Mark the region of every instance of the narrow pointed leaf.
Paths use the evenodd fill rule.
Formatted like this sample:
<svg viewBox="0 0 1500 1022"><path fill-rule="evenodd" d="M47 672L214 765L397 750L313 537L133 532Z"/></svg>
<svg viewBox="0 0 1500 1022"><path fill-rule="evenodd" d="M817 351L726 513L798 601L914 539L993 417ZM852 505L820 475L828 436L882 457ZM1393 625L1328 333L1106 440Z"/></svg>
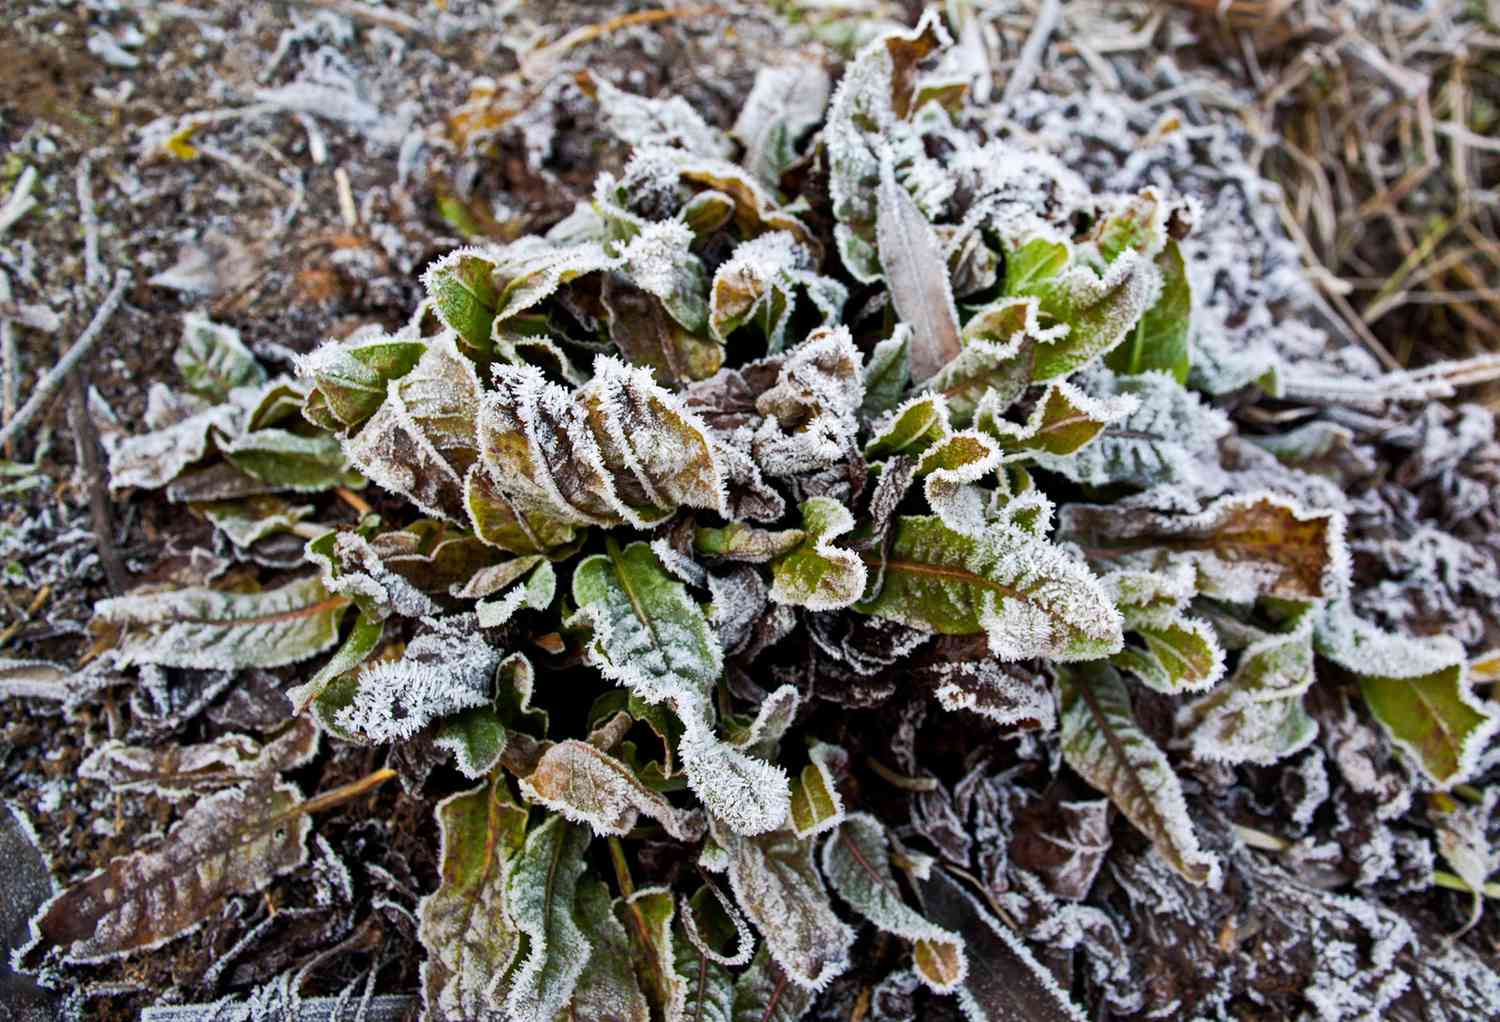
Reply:
<svg viewBox="0 0 1500 1022"><path fill-rule="evenodd" d="M960 347L958 318L947 268L933 228L904 187L897 181L889 156L881 161L878 201L877 235L880 260L898 318L912 327L910 360L912 382L921 384L959 354Z"/></svg>
<svg viewBox="0 0 1500 1022"><path fill-rule="evenodd" d="M509 870L507 895L510 918L525 937L526 956L502 982L509 989L504 1003L511 1019L541 1020L554 1018L571 999L594 947L575 919L579 882L585 868L583 857L589 843L588 830L570 824L560 816L553 816L527 836L526 845Z"/></svg>

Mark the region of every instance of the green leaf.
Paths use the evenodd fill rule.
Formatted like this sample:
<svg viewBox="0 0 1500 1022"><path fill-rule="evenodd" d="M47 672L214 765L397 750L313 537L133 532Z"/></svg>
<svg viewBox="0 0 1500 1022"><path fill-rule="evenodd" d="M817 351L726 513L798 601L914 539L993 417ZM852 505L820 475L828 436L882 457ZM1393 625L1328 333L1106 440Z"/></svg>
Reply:
<svg viewBox="0 0 1500 1022"><path fill-rule="evenodd" d="M427 293L443 323L458 333L471 349L481 352L490 348L492 327L500 297L492 277L495 268L487 252L476 249L460 249L433 264L425 273L423 280Z"/></svg>
<svg viewBox="0 0 1500 1022"><path fill-rule="evenodd" d="M695 239L691 230L686 224L675 221L646 223L621 250L622 264L617 272L643 291L657 298L676 323L692 334L701 334L709 327L708 280L702 260L689 249Z"/></svg>
<svg viewBox="0 0 1500 1022"><path fill-rule="evenodd" d="M1144 313L1125 341L1106 355L1105 363L1117 373L1129 375L1152 370L1169 372L1180 384L1185 384L1190 370L1190 320L1192 308L1190 285L1178 243L1169 239L1155 261L1163 282L1161 296Z"/></svg>
<svg viewBox="0 0 1500 1022"><path fill-rule="evenodd" d="M739 327L753 323L767 340L767 351L773 355L784 348L786 331L795 310L798 290L803 291L819 311L824 325L837 324L848 291L838 282L815 273L812 252L789 232L779 230L740 244L715 273L710 294L709 327L713 336L723 344Z"/></svg>
<svg viewBox="0 0 1500 1022"><path fill-rule="evenodd" d="M1200 849L1179 783L1166 757L1136 723L1124 683L1114 669L1100 664L1085 664L1057 670L1063 756L1068 765L1095 788L1104 793L1139 830L1148 837L1168 865L1190 883L1217 888L1221 874L1218 858Z"/></svg>
<svg viewBox="0 0 1500 1022"><path fill-rule="evenodd" d="M970 423L983 401L995 415L1011 406L1032 382L1038 342L1055 338L1064 331L1060 325L1043 326L1040 317L1040 303L1035 297L1011 297L1001 299L976 311L964 326L961 335L962 346L957 356L944 366L928 383L928 388L946 398L953 420L960 425Z"/></svg>
<svg viewBox="0 0 1500 1022"><path fill-rule="evenodd" d="M331 680L352 671L365 661L380 644L384 631L384 618L361 611L357 616L353 627L342 645L314 676L306 682L287 690L286 694L297 712L301 713Z"/></svg>
<svg viewBox="0 0 1500 1022"><path fill-rule="evenodd" d="M856 552L833 546L833 540L853 529L855 520L846 507L836 500L826 497L812 497L801 505L804 540L800 545L772 561L773 581L769 596L775 602L821 611L834 610L851 605L861 597L866 583L866 567Z"/></svg>
<svg viewBox="0 0 1500 1022"><path fill-rule="evenodd" d="M1386 633L1357 618L1345 603L1331 605L1315 628L1316 651L1358 678L1360 690L1370 711L1398 747L1428 778L1445 788L1468 780L1477 768L1480 755L1500 727L1493 705L1476 697L1463 645L1447 636L1419 640Z"/></svg>
<svg viewBox="0 0 1500 1022"><path fill-rule="evenodd" d="M669 704L685 726L680 748L689 783L708 809L742 832L753 833L773 829L785 818L788 796L785 777L780 770L720 741L712 731L715 715L711 694L722 670L722 651L701 608L689 597L684 587L665 572L648 544L637 541L621 551L613 545L608 554L585 558L574 571L573 596L582 617L594 626L595 639L590 654L605 676L625 684L645 702Z"/></svg>
<svg viewBox="0 0 1500 1022"><path fill-rule="evenodd" d="M1134 409L1136 403L1128 399L1096 399L1064 380L1050 384L1024 424L1017 424L999 417L992 404L982 401L976 416L976 428L994 438L1005 449L1016 454L1038 452L1061 457L1071 455L1100 436L1108 426L1118 421Z"/></svg>
<svg viewBox="0 0 1500 1022"><path fill-rule="evenodd" d="M338 438L325 433L305 437L285 430L271 428L247 432L220 446L225 457L241 471L279 488L303 492L314 492L339 486L358 487L363 485L363 479L349 467Z"/></svg>
<svg viewBox="0 0 1500 1022"><path fill-rule="evenodd" d="M588 961L579 977L570 1003L557 1015L557 1022L576 1022L595 1019L616 1022L651 1022L650 1009L633 969L629 938L625 929L613 913L607 887L601 880L586 880L580 885L576 914L578 924L592 946Z"/></svg>
<svg viewBox="0 0 1500 1022"><path fill-rule="evenodd" d="M998 526L978 536L956 533L934 517L899 517L896 522L881 589L854 609L948 635L987 634L992 655L1008 661L1040 656L1064 660L1089 659L1117 652L1122 642L1120 618L1097 581L1085 567L1045 541L1011 526ZM879 558L865 553L865 563L879 567Z"/></svg>
<svg viewBox="0 0 1500 1022"><path fill-rule="evenodd" d="M875 460L899 454L919 455L952 432L946 400L939 394L916 394L897 408L888 420L866 445L864 453L867 459Z"/></svg>
<svg viewBox="0 0 1500 1022"><path fill-rule="evenodd" d="M1126 571L1114 573L1105 579L1106 586L1114 591L1116 605L1122 613L1126 634L1135 636L1140 642L1128 644L1110 659L1114 665L1135 675L1148 686L1166 694L1203 691L1213 686L1224 675L1225 653L1213 628L1207 622L1184 613L1195 590L1196 575L1185 563L1168 574Z"/></svg>
<svg viewBox="0 0 1500 1022"><path fill-rule="evenodd" d="M726 853L728 876L736 901L765 940L768 951L794 985L816 991L847 969L854 932L835 915L813 861L812 839L800 840L788 829L747 838L716 827L713 836Z"/></svg>
<svg viewBox="0 0 1500 1022"><path fill-rule="evenodd" d="M502 777L498 776L489 783L448 797L437 805L436 815L440 830L440 879L438 889L423 899L418 908L418 936L428 955L421 968L423 997L427 1011L439 1022L465 1022L489 1017L496 1012L490 993L510 968L522 946L522 936L509 917L507 890L509 868L524 844L528 811L514 801Z"/></svg>
<svg viewBox="0 0 1500 1022"><path fill-rule="evenodd" d="M847 764L847 754L841 747L816 741L809 750L809 761L792 785L789 819L793 832L798 839L808 839L839 825L845 818L845 809L842 797L838 792L834 771Z"/></svg>
<svg viewBox="0 0 1500 1022"><path fill-rule="evenodd" d="M331 647L338 639L338 624L351 601L348 597L330 594L316 574L289 582L276 589L251 593L233 593L197 588L105 599L94 606L97 619L122 628L118 649L118 666L151 663L165 666L215 670L276 667L304 660Z"/></svg>
<svg viewBox="0 0 1500 1022"><path fill-rule="evenodd" d="M547 712L530 706L535 680L534 669L523 653L512 653L503 659L495 671L497 688L494 700L443 717L436 727L433 744L454 754L456 768L468 778L484 777L495 767L508 744L509 730L514 729L531 731L538 735L546 735L549 721Z"/></svg>
<svg viewBox="0 0 1500 1022"><path fill-rule="evenodd" d="M659 382L669 385L682 385L711 376L724 364L725 350L722 343L702 337L683 325L662 299L613 275L608 275L603 286L602 299L608 322L610 338L630 363L651 368Z"/></svg>
<svg viewBox="0 0 1500 1022"><path fill-rule="evenodd" d="M932 924L903 900L898 891L889 860L885 827L869 813L851 814L823 843L822 868L832 887L847 904L881 930L911 942L916 973L923 982L937 993L951 993L966 979L969 964L959 935Z"/></svg>
<svg viewBox="0 0 1500 1022"><path fill-rule="evenodd" d="M1262 635L1241 653L1239 663L1228 681L1178 712L1178 732L1189 734L1194 756L1199 759L1233 763L1271 764L1299 752L1316 738L1319 727L1303 706L1303 697L1316 679L1312 639L1315 611L1310 607L1299 613L1285 632Z"/></svg>
<svg viewBox="0 0 1500 1022"><path fill-rule="evenodd" d="M674 1022L692 1015L684 1016L684 979L675 969L676 944L673 924L675 901L671 891L663 886L635 890L628 897L615 901L614 911L627 933L633 953L636 973L651 1005L668 1022ZM711 1016L705 1016L705 1022L711 1022Z"/></svg>
<svg viewBox="0 0 1500 1022"><path fill-rule="evenodd" d="M183 333L174 355L174 362L188 390L214 401L224 401L235 387L259 386L266 381L266 374L253 355L243 344L238 331L230 327L214 323L201 313L190 313L184 316Z"/></svg>
<svg viewBox="0 0 1500 1022"><path fill-rule="evenodd" d="M508 990L504 1003L511 1019L552 1020L570 1002L595 946L576 922L579 880L585 870L584 855L590 842L587 829L571 825L560 816L552 816L528 835L524 848L509 870L506 891L510 918L525 938L525 959L516 963L501 985Z"/></svg>
<svg viewBox="0 0 1500 1022"><path fill-rule="evenodd" d="M385 399L391 381L401 378L413 369L428 348L424 341L383 338L322 345L298 362L300 373L312 377L322 404L338 429L356 427L376 411ZM313 418L315 424L326 425L326 419Z"/></svg>
<svg viewBox="0 0 1500 1022"><path fill-rule="evenodd" d="M822 120L831 85L827 72L814 62L795 62L784 65L760 68L732 129L732 134L746 149L741 162L768 187L778 189L781 172L798 158L794 145L797 139Z"/></svg>
<svg viewBox="0 0 1500 1022"><path fill-rule="evenodd" d="M1069 374L1115 348L1137 324L1157 289L1158 270L1133 250L1116 258L1100 273L1080 260L1067 242L1037 237L1015 250L1007 257L1004 291L1007 296L1037 297L1043 324L1062 324L1068 329L1059 339L1037 343L1031 379L1040 382Z"/></svg>
<svg viewBox="0 0 1500 1022"><path fill-rule="evenodd" d="M910 363L911 329L908 324L898 324L891 337L876 344L864 368L864 399L861 409L862 418L872 419L897 407L910 381Z"/></svg>

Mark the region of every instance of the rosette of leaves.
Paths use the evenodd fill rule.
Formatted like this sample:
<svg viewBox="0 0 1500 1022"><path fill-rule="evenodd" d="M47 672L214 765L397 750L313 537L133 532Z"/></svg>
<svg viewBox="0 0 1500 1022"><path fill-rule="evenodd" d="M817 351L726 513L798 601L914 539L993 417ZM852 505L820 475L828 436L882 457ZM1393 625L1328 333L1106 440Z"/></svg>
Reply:
<svg viewBox="0 0 1500 1022"><path fill-rule="evenodd" d="M806 727L812 693L805 678L765 687L757 657L800 641L844 679L895 673L977 727L1048 727L1068 770L1105 794L1186 882L1216 885L1222 864L1200 841L1171 751L1231 763L1269 763L1306 747L1318 727L1301 702L1312 684L1354 685L1403 753L1438 787L1466 779L1496 719L1472 690L1461 648L1382 633L1352 616L1342 511L1305 505L1296 469L1250 473L1220 460L1229 416L1189 389L1191 296L1180 246L1191 236L1191 206L1161 191L1091 195L1062 169L975 133L961 83L942 76L946 32L931 14L914 31L880 37L853 59L830 102L817 75L767 71L730 139L683 103L589 85L632 159L550 234L450 253L424 273L427 298L405 327L326 343L302 359L298 379L270 380L229 330L192 318L180 359L191 395L154 394L146 434L118 442L111 465L115 486L160 487L197 508L247 559L273 533L298 536L309 570L273 586L136 593L99 605L119 665L223 670L296 664L333 651L292 689L293 703L335 741L381 746L423 743L448 755L468 786L443 792L435 808L442 875L418 912L426 1012L438 1019L796 1019L848 964L856 927L869 924L907 946L917 979L976 1018L1007 1018L985 956L997 956L1056 1017L1079 1017L1050 975L960 879L900 843L897 826L860 804L849 753ZM648 839L701 866L693 882L636 887L636 843ZM1142 697L1175 706L1180 744L1163 744L1132 709ZM379 510L355 521L319 493L366 480ZM60 956L114 954L106 934L49 944ZM281 830L279 862L296 863L303 834ZM1020 165L1055 178L1048 189L1018 187ZM203 918L179 905L166 938ZM235 876L240 894L265 878Z"/></svg>

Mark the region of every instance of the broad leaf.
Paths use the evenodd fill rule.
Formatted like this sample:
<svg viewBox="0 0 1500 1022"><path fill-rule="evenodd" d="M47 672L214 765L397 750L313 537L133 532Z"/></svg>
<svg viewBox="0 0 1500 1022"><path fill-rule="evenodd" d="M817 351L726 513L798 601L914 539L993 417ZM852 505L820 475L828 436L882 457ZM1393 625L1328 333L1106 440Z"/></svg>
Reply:
<svg viewBox="0 0 1500 1022"><path fill-rule="evenodd" d="M1021 455L1037 452L1062 457L1073 454L1099 437L1107 427L1129 415L1138 405L1132 397L1094 398L1065 380L1050 384L1024 425L1010 422L993 413L993 406L982 402L977 416L976 427L991 436L1006 450Z"/></svg>
<svg viewBox="0 0 1500 1022"><path fill-rule="evenodd" d="M319 404L327 411L333 422L313 419L316 424L343 429L357 426L375 412L386 398L389 383L411 371L428 348L425 342L382 337L321 346L299 360L297 369L314 381Z"/></svg>
<svg viewBox="0 0 1500 1022"><path fill-rule="evenodd" d="M337 438L323 433L307 436L280 429L268 428L246 432L219 446L228 461L243 472L280 490L315 492L339 486L359 486L363 484L361 477L350 469L343 450Z"/></svg>
<svg viewBox="0 0 1500 1022"><path fill-rule="evenodd" d="M422 966L422 988L427 1011L439 1022L466 1022L489 1017L496 1012L489 993L511 966L522 945L521 933L511 922L507 902L508 871L525 840L527 810L514 802L502 776L491 782L440 801L436 811L440 837L440 877L438 889L423 899L418 908L418 935L428 955Z"/></svg>
<svg viewBox="0 0 1500 1022"><path fill-rule="evenodd" d="M809 750L809 761L793 783L790 802L789 821L796 839L805 840L839 825L845 818L845 808L842 796L838 792L835 772L846 770L848 755L841 747L817 741Z"/></svg>
<svg viewBox="0 0 1500 1022"><path fill-rule="evenodd" d="M338 639L338 625L351 599L330 593L315 574L263 592L236 593L194 588L102 600L94 607L97 618L122 629L118 646L119 666L146 664L217 670L280 666L304 660L331 647Z"/></svg>
<svg viewBox="0 0 1500 1022"><path fill-rule="evenodd" d="M1476 697L1462 645L1447 636L1416 640L1386 633L1357 618L1345 603L1331 605L1314 630L1317 651L1357 677L1366 703L1393 741L1428 778L1445 787L1468 780L1477 768L1480 755L1500 728L1500 721L1491 704Z"/></svg>
<svg viewBox="0 0 1500 1022"><path fill-rule="evenodd" d="M144 791L170 800L211 792L259 777L269 777L307 764L318 751L318 731L306 718L295 720L278 735L264 743L241 734L229 733L207 742L165 745L157 747L128 745L117 739L110 739L95 749L78 767L78 776L100 783L117 792Z"/></svg>
<svg viewBox="0 0 1500 1022"><path fill-rule="evenodd" d="M62 891L42 906L32 923L38 950L58 949L65 960L76 963L105 961L139 951L159 947L217 914L231 896L256 894L276 877L300 867L306 859L305 839L312 825L309 817L300 811L300 797L294 785L267 782L214 794L193 804L157 847L114 859L104 868Z"/></svg>
<svg viewBox="0 0 1500 1022"><path fill-rule="evenodd" d="M796 293L803 290L821 314L824 325L835 325L848 295L842 284L814 273L811 251L787 231L768 233L739 245L714 274L710 298L709 326L715 338L724 343L741 326L753 323L766 339L768 353L775 354L783 350L786 330L796 307Z"/></svg>
<svg viewBox="0 0 1500 1022"><path fill-rule="evenodd" d="M1058 698L1061 714L1062 757L1090 784L1108 796L1127 818L1151 841L1164 860L1190 883L1217 888L1221 874L1218 859L1200 848L1178 780L1164 754L1138 726L1132 713L1128 692L1119 676L1110 666L1082 665L1058 671Z"/></svg>
<svg viewBox="0 0 1500 1022"><path fill-rule="evenodd" d="M1190 322L1192 303L1189 280L1179 246L1175 240L1169 240L1154 260L1163 282L1160 296L1143 314L1125 341L1108 354L1104 362L1115 372L1127 375L1153 370L1168 372L1181 384L1186 384L1191 363L1190 348Z"/></svg>
<svg viewBox="0 0 1500 1022"><path fill-rule="evenodd" d="M1058 536L1079 544L1092 562L1120 567L1164 570L1175 564L1191 564L1197 571L1197 591L1202 595L1246 604L1261 595L1287 599L1322 599L1338 595L1348 583L1348 555L1344 542L1345 520L1338 512L1308 510L1285 498L1264 493L1222 497L1198 514L1173 515L1140 508L1097 505L1068 505L1060 512Z"/></svg>
<svg viewBox="0 0 1500 1022"><path fill-rule="evenodd" d="M961 937L930 922L901 898L889 860L885 827L869 814L860 813L849 816L823 843L822 869L838 896L877 927L912 943L916 972L925 984L938 993L951 993L966 979L969 965Z"/></svg>
<svg viewBox="0 0 1500 1022"><path fill-rule="evenodd" d="M772 960L784 970L792 983L807 990L819 990L847 968L854 934L834 913L813 862L813 841L797 839L788 829L749 838L716 829L715 838L727 854L728 876L736 901L762 936Z"/></svg>
<svg viewBox="0 0 1500 1022"><path fill-rule="evenodd" d="M570 824L560 816L552 816L528 835L525 845L508 870L506 894L509 916L524 938L525 958L517 962L501 985L509 990L504 1002L511 1019L551 1020L569 1003L595 947L576 920L579 881L585 869L584 856L589 843L588 830Z"/></svg>
<svg viewBox="0 0 1500 1022"><path fill-rule="evenodd" d="M779 187L780 174L798 157L795 147L797 139L822 120L831 85L827 73L815 63L796 60L784 65L760 68L730 133L746 148L741 163L772 189Z"/></svg>
<svg viewBox="0 0 1500 1022"><path fill-rule="evenodd" d="M895 409L910 382L911 327L905 324L898 324L891 337L876 344L864 369L864 400L860 412L865 418L873 419L885 412Z"/></svg>
<svg viewBox="0 0 1500 1022"><path fill-rule="evenodd" d="M772 561L773 582L769 595L773 601L819 611L834 610L848 606L860 598L866 586L866 567L857 553L834 546L832 540L854 529L854 520L849 511L836 500L815 496L802 504L803 541L795 548Z"/></svg>
<svg viewBox="0 0 1500 1022"><path fill-rule="evenodd" d="M1311 743L1317 736L1317 724L1303 707L1303 697L1316 679L1312 640L1314 612L1310 607L1299 614L1285 632L1264 635L1242 651L1238 665L1229 680L1178 713L1178 730L1190 736L1194 757L1224 762L1270 764L1293 755Z"/></svg>
<svg viewBox="0 0 1500 1022"><path fill-rule="evenodd" d="M651 1022L650 1009L632 966L631 948L626 930L614 915L607 887L600 881L587 879L581 882L577 900L576 919L591 946L588 961L579 977L570 1002L557 1017L557 1022L598 1019L616 1022Z"/></svg>
<svg viewBox="0 0 1500 1022"><path fill-rule="evenodd" d="M611 339L628 361L635 365L649 367L663 384L682 384L709 377L722 366L725 355L724 346L719 342L699 336L671 315L662 299L616 275L605 277L602 297Z"/></svg>
<svg viewBox="0 0 1500 1022"><path fill-rule="evenodd" d="M1013 527L998 527L979 536L956 533L933 517L900 517L896 522L881 589L855 609L915 627L952 635L986 633L992 654L1005 661L1041 656L1064 660L1091 659L1120 649L1121 620L1098 583L1081 564L1067 557L1059 548ZM879 567L879 557L865 553L865 563Z"/></svg>
<svg viewBox="0 0 1500 1022"><path fill-rule="evenodd" d="M201 313L188 313L183 320L183 333L174 355L174 362L189 391L214 401L223 401L235 387L259 386L265 382L266 374L253 355L244 345L237 330L227 326L214 323Z"/></svg>
<svg viewBox="0 0 1500 1022"><path fill-rule="evenodd" d="M519 782L523 795L557 812L574 823L587 824L596 835L626 836L636 825L641 812L660 822L670 836L681 841L694 842L703 836L705 826L700 814L677 810L662 795L646 786L626 764L583 741L567 740L548 747L532 772Z"/></svg>

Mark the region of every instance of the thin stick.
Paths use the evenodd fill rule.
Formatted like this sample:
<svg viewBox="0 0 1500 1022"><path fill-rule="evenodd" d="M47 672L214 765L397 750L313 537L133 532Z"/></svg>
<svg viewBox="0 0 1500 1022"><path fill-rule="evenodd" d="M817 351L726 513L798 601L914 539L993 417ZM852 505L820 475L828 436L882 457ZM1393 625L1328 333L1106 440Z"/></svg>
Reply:
<svg viewBox="0 0 1500 1022"><path fill-rule="evenodd" d="M124 292L131 280L131 274L124 269L116 273L114 285L80 337L59 361L37 384L30 398L0 431L0 449L10 443L48 403L71 371L92 349L102 335L104 327L119 305Z"/></svg>
<svg viewBox="0 0 1500 1022"><path fill-rule="evenodd" d="M377 787L396 776L396 770L387 767L375 771L358 780L323 793L296 806L292 812L299 814L312 814L328 810L355 798Z"/></svg>
<svg viewBox="0 0 1500 1022"><path fill-rule="evenodd" d="M75 182L81 220L85 233L85 281L91 285L102 285L108 276L99 254L99 223L95 209L91 178L92 157L86 154L78 163Z"/></svg>
<svg viewBox="0 0 1500 1022"><path fill-rule="evenodd" d="M78 465L89 495L91 524L95 535L97 551L110 588L118 595L126 592L130 585L130 576L124 560L114 542L114 524L110 500L105 480L105 471L99 456L99 440L88 407L84 374L80 371L69 374L68 381L70 402L68 412L70 426L73 431Z"/></svg>
<svg viewBox="0 0 1500 1022"><path fill-rule="evenodd" d="M1043 0L1040 9L1002 92L1002 102L1009 103L1030 88L1036 77L1046 45L1056 28L1061 16L1061 0Z"/></svg>
<svg viewBox="0 0 1500 1022"><path fill-rule="evenodd" d="M17 409L19 398L18 394L20 371L18 346L16 342L14 328L9 316L0 311L0 416L0 425L9 424ZM0 304L8 305L11 297L8 275L0 269Z"/></svg>
<svg viewBox="0 0 1500 1022"><path fill-rule="evenodd" d="M30 195L38 174L33 167L28 166L22 172L0 212L0 238L36 204L36 200Z"/></svg>

